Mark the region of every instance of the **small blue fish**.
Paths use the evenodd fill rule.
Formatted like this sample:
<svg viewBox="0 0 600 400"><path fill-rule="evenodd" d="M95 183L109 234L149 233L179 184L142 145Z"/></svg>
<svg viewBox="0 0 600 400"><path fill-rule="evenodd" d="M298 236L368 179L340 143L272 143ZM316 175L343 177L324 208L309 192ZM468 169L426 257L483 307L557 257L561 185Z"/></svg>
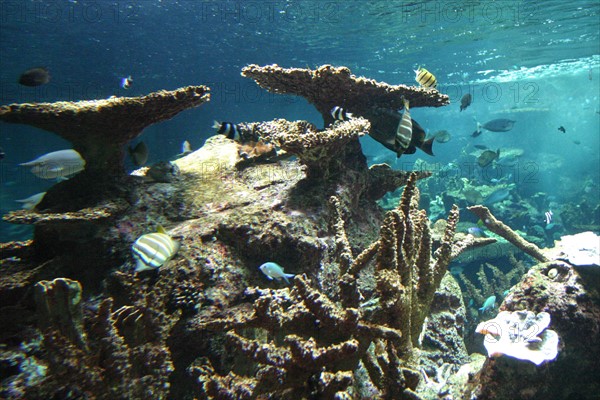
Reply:
<svg viewBox="0 0 600 400"><path fill-rule="evenodd" d="M483 314L484 313L493 309L496 307L495 300L496 302L496 296L492 295L486 299L481 308L479 308L479 312L480 310Z"/></svg>
<svg viewBox="0 0 600 400"><path fill-rule="evenodd" d="M480 238L487 237L487 236L483 230L484 229L482 229L478 227L469 227L467 230L468 233L477 238Z"/></svg>
<svg viewBox="0 0 600 400"><path fill-rule="evenodd" d="M281 266L276 263L272 262L267 262L263 264L258 268L266 275L269 280L278 279L283 279L289 284L288 278L293 278L295 274L286 274Z"/></svg>

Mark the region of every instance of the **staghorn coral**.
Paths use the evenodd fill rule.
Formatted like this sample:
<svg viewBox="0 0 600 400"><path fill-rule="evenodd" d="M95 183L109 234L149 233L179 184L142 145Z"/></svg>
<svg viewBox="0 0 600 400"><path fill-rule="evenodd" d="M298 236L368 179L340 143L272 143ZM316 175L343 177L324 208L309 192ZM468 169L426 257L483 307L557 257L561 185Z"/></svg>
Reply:
<svg viewBox="0 0 600 400"><path fill-rule="evenodd" d="M449 97L435 90L403 85L391 85L362 77L355 77L347 67L334 67L330 65L323 65L314 70L299 68L282 68L275 64L263 67L253 64L242 68L242 75L256 81L258 85L273 93L300 95L307 99L322 115L327 126L334 121L329 111L335 106L342 106L353 113L363 116L373 112L373 109L381 108L395 110L403 107L402 98L404 97L410 101L411 108L427 106L439 107L449 104Z"/></svg>
<svg viewBox="0 0 600 400"><path fill-rule="evenodd" d="M432 254L431 241L426 214L418 209L418 191L415 186L417 175L411 174L399 207L388 213L381 228L380 238L354 259L345 231L341 201L335 197L330 200L339 260L339 299L333 300L312 284L306 276L296 276L292 290L286 289L272 290L248 289L244 295L252 302L251 310L243 304L227 317L199 323L196 329L203 332L227 332L225 338L234 355L236 367L219 372L214 359L202 358L197 360L189 371L198 380L200 397L230 399L322 396L326 398L360 398L360 387L372 387L381 398L408 399L419 398L416 391L420 376L417 368L419 336L435 292L444 274L452 253L452 240L459 212L455 207L450 215L445 235L439 248ZM357 283L358 275L371 261L375 262L376 289L362 306ZM370 383L356 382L359 369ZM241 359L252 360L251 367Z"/></svg>
<svg viewBox="0 0 600 400"><path fill-rule="evenodd" d="M125 97L91 101L20 104L13 104L0 107L0 121L25 124L49 131L72 143L74 149L79 152L86 162L86 169L76 176L51 188L37 208L42 209L50 208L60 212L73 210L94 205L101 192L111 197L127 192L127 185L118 185L114 182L125 177L124 162L124 145L141 134L147 126L171 118L183 110L197 106L209 100L209 89L204 86L189 86L171 91L158 91L145 96L129 98Z"/></svg>

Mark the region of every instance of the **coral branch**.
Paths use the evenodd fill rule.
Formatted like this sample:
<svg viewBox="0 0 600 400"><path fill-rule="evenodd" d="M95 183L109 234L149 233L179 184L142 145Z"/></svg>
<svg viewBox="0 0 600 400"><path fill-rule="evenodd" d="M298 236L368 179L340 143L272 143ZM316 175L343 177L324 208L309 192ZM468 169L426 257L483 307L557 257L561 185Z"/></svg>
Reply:
<svg viewBox="0 0 600 400"><path fill-rule="evenodd" d="M525 240L521 237L509 227L495 218L487 207L477 205L468 207L468 210L474 213L477 217L481 219L489 230L499 235L540 262L548 262L549 260L540 250L537 246Z"/></svg>

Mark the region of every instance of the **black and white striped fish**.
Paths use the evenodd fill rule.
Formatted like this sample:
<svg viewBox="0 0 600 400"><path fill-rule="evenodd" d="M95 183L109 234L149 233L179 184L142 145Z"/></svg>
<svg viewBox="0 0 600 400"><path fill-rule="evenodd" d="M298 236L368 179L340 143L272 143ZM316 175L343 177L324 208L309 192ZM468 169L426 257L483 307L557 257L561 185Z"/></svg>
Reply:
<svg viewBox="0 0 600 400"><path fill-rule="evenodd" d="M437 81L435 77L432 73L425 69L420 67L414 71L416 75L415 79L421 86L429 88L437 88Z"/></svg>
<svg viewBox="0 0 600 400"><path fill-rule="evenodd" d="M217 133L220 134L225 135L227 138L238 141L241 141L241 135L239 127L237 125L230 122L219 122L215 120L213 124L213 128L217 129Z"/></svg>
<svg viewBox="0 0 600 400"><path fill-rule="evenodd" d="M173 257L177 252L179 248L179 243L171 238L166 232L162 226L158 226L156 233L145 234L138 238L132 246L133 255L137 262L135 272L157 269Z"/></svg>
<svg viewBox="0 0 600 400"><path fill-rule="evenodd" d="M335 120L340 121L344 121L348 120L353 117L352 113L348 113L344 108L338 106L334 106L330 112L330 113Z"/></svg>
<svg viewBox="0 0 600 400"><path fill-rule="evenodd" d="M409 107L409 103L407 99L403 99L404 105L404 112L397 129L395 139L395 146L399 155L404 153L404 152L410 145L412 138L412 121L410 116Z"/></svg>

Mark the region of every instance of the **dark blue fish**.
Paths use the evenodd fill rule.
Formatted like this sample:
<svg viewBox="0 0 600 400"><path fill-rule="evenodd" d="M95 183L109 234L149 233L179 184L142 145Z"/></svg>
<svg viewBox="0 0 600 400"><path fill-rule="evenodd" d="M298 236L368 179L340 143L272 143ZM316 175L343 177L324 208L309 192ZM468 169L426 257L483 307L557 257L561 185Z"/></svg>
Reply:
<svg viewBox="0 0 600 400"><path fill-rule="evenodd" d="M484 201L483 204L486 206L488 206L504 200L510 195L510 193L509 189L505 188L500 188L491 193Z"/></svg>

